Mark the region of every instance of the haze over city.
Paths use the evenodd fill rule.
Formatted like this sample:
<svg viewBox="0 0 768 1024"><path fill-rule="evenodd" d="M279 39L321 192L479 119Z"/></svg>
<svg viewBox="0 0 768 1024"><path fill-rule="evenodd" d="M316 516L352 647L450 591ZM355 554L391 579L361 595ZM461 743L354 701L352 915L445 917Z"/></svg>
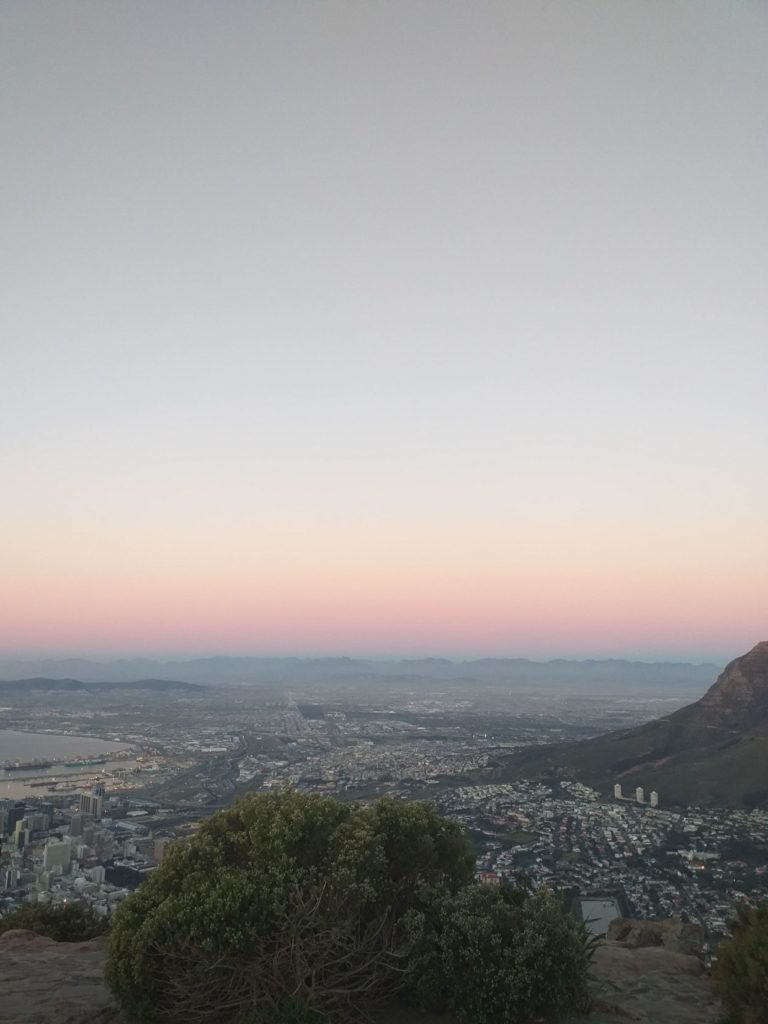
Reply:
<svg viewBox="0 0 768 1024"><path fill-rule="evenodd" d="M763 4L548 2L451 5L166 3L4 3L0 8L1 269L3 534L0 654L334 654L636 658L725 662L762 639L768 605L766 346L768 15Z"/></svg>

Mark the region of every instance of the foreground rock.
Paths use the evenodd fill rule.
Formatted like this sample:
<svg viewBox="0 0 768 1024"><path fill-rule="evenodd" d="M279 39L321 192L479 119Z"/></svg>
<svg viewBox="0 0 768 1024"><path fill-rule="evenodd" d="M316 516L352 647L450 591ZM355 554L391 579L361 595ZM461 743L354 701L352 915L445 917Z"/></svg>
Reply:
<svg viewBox="0 0 768 1024"><path fill-rule="evenodd" d="M627 948L661 947L675 953L680 953L692 956L703 957L704 943L704 931L700 925L671 919L656 919L640 920L625 918L618 918L610 923L607 936L608 941L620 942Z"/></svg>
<svg viewBox="0 0 768 1024"><path fill-rule="evenodd" d="M13 930L0 935L0 1022L19 1024L117 1024L117 1017L103 982L106 939L102 938L80 943L59 943L27 930Z"/></svg>
<svg viewBox="0 0 768 1024"><path fill-rule="evenodd" d="M633 1021L643 1024L715 1024L722 1019L722 1006L714 996L711 980L704 970L703 957L704 934L699 925L673 920L637 920L620 918L610 923L606 943L597 950L593 971L594 1013L585 1019L594 1024L616 1024Z"/></svg>
<svg viewBox="0 0 768 1024"><path fill-rule="evenodd" d="M665 928L652 928L659 922L630 922L625 942L608 942L598 950L593 969L594 1013L579 1021L590 1024L717 1024L721 1012L700 958L644 941L659 936L668 943L687 942L691 935L681 940L673 922L662 922ZM0 936L0 1024L121 1024L102 979L107 941L103 938L81 943L58 943L28 931L11 931ZM381 1024L451 1024L415 1011L399 1011L393 1016L383 1015ZM618 921L614 933L622 932Z"/></svg>
<svg viewBox="0 0 768 1024"><path fill-rule="evenodd" d="M703 964L698 957L668 951L662 947L628 948L620 943L608 943L597 951L594 969L594 1012L587 1020L593 1024L616 1024L633 1021L642 1024L715 1024L722 1019L722 1009L712 992L711 980L704 972Z"/></svg>

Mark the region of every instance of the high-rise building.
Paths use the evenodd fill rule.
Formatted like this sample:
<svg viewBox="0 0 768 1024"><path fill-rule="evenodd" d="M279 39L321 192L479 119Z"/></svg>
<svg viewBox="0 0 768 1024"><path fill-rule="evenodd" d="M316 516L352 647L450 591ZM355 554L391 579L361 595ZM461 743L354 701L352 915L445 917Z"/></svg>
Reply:
<svg viewBox="0 0 768 1024"><path fill-rule="evenodd" d="M28 817L24 816L16 821L14 832L12 838L12 842L18 849L22 849L29 844L31 836L31 832L29 828L29 822Z"/></svg>
<svg viewBox="0 0 768 1024"><path fill-rule="evenodd" d="M72 847L69 841L65 840L57 840L49 839L44 847L43 864L44 869L49 870L54 867L59 866L66 871L69 867Z"/></svg>
<svg viewBox="0 0 768 1024"><path fill-rule="evenodd" d="M622 799L622 786L619 782L614 785L614 799Z"/></svg>
<svg viewBox="0 0 768 1024"><path fill-rule="evenodd" d="M26 806L24 802L18 802L7 811L6 824L6 834L11 837L15 832L17 823L24 818L26 811Z"/></svg>
<svg viewBox="0 0 768 1024"><path fill-rule="evenodd" d="M114 854L114 848L115 844L113 834L106 830L99 830L95 836L93 845L96 855L102 860L110 859Z"/></svg>
<svg viewBox="0 0 768 1024"><path fill-rule="evenodd" d="M10 799L4 798L0 800L0 834L5 835L6 831L7 819L9 810L13 807L13 803Z"/></svg>
<svg viewBox="0 0 768 1024"><path fill-rule="evenodd" d="M637 803L644 803L644 791L642 787L637 787L635 791L635 795Z"/></svg>
<svg viewBox="0 0 768 1024"><path fill-rule="evenodd" d="M105 791L103 784L97 784L93 786L90 794L81 794L80 799L80 813L91 814L96 820L101 819L103 814L103 810Z"/></svg>
<svg viewBox="0 0 768 1024"><path fill-rule="evenodd" d="M68 832L73 837L78 837L82 836L84 827L84 814L81 812L76 812L71 815Z"/></svg>
<svg viewBox="0 0 768 1024"><path fill-rule="evenodd" d="M29 814L29 821L31 832L39 832L46 831L49 827L49 818L47 814L36 812Z"/></svg>
<svg viewBox="0 0 768 1024"><path fill-rule="evenodd" d="M659 797L657 791L651 791L650 796L650 806L654 808L658 807L659 801Z"/></svg>

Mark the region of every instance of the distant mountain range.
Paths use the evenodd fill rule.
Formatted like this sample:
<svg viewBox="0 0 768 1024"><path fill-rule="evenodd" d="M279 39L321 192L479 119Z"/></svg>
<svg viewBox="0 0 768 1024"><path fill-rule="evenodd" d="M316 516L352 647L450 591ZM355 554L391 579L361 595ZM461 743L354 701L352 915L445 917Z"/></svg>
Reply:
<svg viewBox="0 0 768 1024"><path fill-rule="evenodd" d="M99 692L121 690L146 691L166 693L177 691L200 691L204 688L198 684L162 679L143 679L126 682L84 682L78 679L64 678L35 677L12 680L0 680L0 696L20 692L27 694L33 692L69 691L76 692Z"/></svg>
<svg viewBox="0 0 768 1024"><path fill-rule="evenodd" d="M575 744L559 744L544 748L529 748L505 760L494 772L500 778L571 770L581 780L609 794L615 781L621 783L626 794L638 787L659 792L662 806L676 803L749 807L768 807L768 642L761 642L744 655L731 662L701 699L663 718L626 731L615 732Z"/></svg>
<svg viewBox="0 0 768 1024"><path fill-rule="evenodd" d="M188 660L127 659L111 662L98 662L81 659L0 660L0 680L19 680L23 677L78 680L84 683L117 683L137 685L136 680L162 681L179 679L204 685L256 685L264 687L346 686L363 688L369 686L418 689L434 685L452 689L471 688L478 684L520 691L566 691L571 693L622 694L684 695L697 696L716 678L719 666L711 664L633 662L615 659L577 661L565 660L539 661L497 658L456 661L439 658L388 660L338 658L270 658L221 656Z"/></svg>

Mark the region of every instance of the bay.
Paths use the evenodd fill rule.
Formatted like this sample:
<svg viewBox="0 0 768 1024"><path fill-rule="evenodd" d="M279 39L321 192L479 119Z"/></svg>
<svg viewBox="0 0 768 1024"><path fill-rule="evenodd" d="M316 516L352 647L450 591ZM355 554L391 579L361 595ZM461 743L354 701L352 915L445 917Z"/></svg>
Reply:
<svg viewBox="0 0 768 1024"><path fill-rule="evenodd" d="M27 761L51 759L73 759L83 757L101 757L130 749L130 744L118 741L107 741L89 736L31 733L0 729L0 763L8 761ZM62 763L48 768L31 768L18 771L0 770L0 797L14 799L30 796L44 798L47 789L40 787L31 787L27 779L39 780L46 777L61 779L71 775L82 774L86 769L82 766L65 767ZM108 771L112 768L129 768L134 762L124 760L104 763L98 769Z"/></svg>

